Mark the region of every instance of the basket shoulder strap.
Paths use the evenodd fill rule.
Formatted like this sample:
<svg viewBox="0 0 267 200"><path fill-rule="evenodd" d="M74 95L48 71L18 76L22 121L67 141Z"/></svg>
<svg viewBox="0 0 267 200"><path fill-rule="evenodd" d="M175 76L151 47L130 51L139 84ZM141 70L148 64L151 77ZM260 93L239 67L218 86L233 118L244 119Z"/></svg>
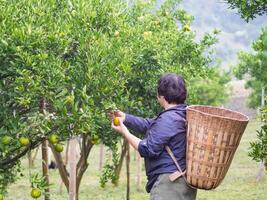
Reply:
<svg viewBox="0 0 267 200"><path fill-rule="evenodd" d="M174 162L177 168L182 175L184 175L184 173L181 168L177 161L177 160L174 155L172 151L169 146L165 146L165 148L168 153Z"/></svg>
<svg viewBox="0 0 267 200"><path fill-rule="evenodd" d="M178 170L182 175L185 181L188 186L194 189L198 189L199 188L195 187L188 183L185 175L186 172L184 171L183 173L182 170L175 157L169 146L165 146L165 148L168 153L174 162Z"/></svg>

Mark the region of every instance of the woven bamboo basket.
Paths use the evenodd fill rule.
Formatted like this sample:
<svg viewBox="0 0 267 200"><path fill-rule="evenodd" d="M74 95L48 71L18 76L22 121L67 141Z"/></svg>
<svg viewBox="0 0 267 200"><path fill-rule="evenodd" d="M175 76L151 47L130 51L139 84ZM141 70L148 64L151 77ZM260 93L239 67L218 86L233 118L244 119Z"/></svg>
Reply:
<svg viewBox="0 0 267 200"><path fill-rule="evenodd" d="M217 187L223 180L229 168L234 155L249 120L248 117L240 113L232 111L227 109L208 106L189 106L187 109L187 120L188 124L187 133L187 150L186 179L189 184L196 188L209 190Z"/></svg>

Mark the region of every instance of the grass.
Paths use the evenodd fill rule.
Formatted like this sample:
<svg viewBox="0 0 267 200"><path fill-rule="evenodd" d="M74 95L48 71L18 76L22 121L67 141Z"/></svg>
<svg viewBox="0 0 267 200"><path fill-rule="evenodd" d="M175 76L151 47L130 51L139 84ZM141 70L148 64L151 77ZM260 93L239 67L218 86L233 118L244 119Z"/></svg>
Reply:
<svg viewBox="0 0 267 200"><path fill-rule="evenodd" d="M267 193L267 180L266 175L258 185L255 181L255 177L258 171L259 164L254 162L247 156L249 144L250 141L255 140L256 136L256 131L259 127L259 123L252 120L249 124L243 136L229 170L222 184L216 190L208 191L198 190L197 200L265 200ZM99 182L100 171L98 170L99 156L99 146L95 146L92 151L89 158L89 163L90 165L86 173L83 178L80 189L79 200L121 200L125 199L126 193L126 178L125 165L121 174L119 186L115 187L110 183L107 184L105 188L101 188ZM14 184L9 187L8 195L5 200L27 200L31 199L30 194L30 187L28 174L27 161L25 158L22 163L23 169L25 176L21 178ZM145 191L146 178L144 173L144 169L143 167L142 190L139 192L136 191L136 162L134 159L134 154L132 151L131 158L131 200L142 200L149 199L149 195ZM64 187L63 188L63 194L60 195L59 189L61 181L58 173L55 169L50 171L51 193L51 200L65 200L69 198ZM31 171L41 173L41 162L40 157L36 161L36 167Z"/></svg>

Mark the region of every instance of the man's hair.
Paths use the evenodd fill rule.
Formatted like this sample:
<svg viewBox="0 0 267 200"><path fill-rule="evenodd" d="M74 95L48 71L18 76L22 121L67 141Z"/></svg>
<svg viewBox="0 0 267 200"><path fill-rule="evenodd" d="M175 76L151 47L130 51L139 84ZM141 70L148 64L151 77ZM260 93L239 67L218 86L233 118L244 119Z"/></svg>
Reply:
<svg viewBox="0 0 267 200"><path fill-rule="evenodd" d="M181 104L185 103L186 98L187 94L186 86L185 81L182 76L172 73L168 73L170 74L166 74L162 75L158 82L158 84L157 91L159 96L164 96L166 101L169 103L172 103Z"/></svg>

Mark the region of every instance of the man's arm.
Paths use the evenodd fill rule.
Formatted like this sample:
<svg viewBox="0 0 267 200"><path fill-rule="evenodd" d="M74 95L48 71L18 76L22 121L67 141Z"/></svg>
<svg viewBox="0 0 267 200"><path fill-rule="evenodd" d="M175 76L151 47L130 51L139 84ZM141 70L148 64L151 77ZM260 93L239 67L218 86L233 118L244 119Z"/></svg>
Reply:
<svg viewBox="0 0 267 200"><path fill-rule="evenodd" d="M141 156L143 157L147 157L154 158L159 156L162 152L169 141L173 136L180 133L184 133L185 129L185 122L181 119L170 117L172 116L165 115L164 117L160 116L153 124L148 131L148 136L147 138L140 141L139 142L138 146L138 150Z"/></svg>
<svg viewBox="0 0 267 200"><path fill-rule="evenodd" d="M125 125L129 128L136 132L140 133L145 134L150 124L152 123L153 119L145 118L143 118L128 114L126 114L124 122Z"/></svg>

